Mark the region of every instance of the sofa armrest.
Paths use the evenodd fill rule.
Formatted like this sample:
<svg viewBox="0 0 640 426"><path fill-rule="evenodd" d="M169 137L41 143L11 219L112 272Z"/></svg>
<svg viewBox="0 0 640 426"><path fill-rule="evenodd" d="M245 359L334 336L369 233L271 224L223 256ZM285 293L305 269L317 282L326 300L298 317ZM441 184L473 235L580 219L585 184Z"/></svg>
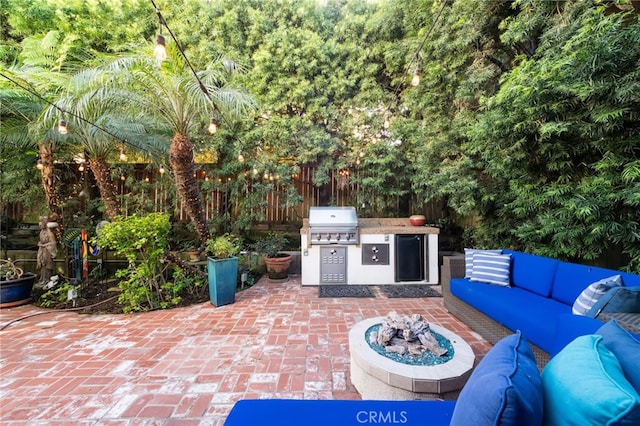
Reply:
<svg viewBox="0 0 640 426"><path fill-rule="evenodd" d="M443 256L443 264L441 268L441 282L443 294L445 292L450 293L450 280L453 278L463 278L465 275L465 260L464 256Z"/></svg>

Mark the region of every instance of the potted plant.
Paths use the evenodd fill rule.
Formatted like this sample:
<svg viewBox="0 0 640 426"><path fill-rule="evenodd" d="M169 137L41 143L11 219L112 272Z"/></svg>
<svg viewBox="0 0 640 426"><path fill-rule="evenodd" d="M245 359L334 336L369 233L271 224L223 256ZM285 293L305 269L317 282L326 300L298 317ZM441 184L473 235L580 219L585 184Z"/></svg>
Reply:
<svg viewBox="0 0 640 426"><path fill-rule="evenodd" d="M29 302L31 298L31 292L36 278L36 274L28 272L24 274L21 268L16 267L11 260L0 260L0 308L6 308L25 304Z"/></svg>
<svg viewBox="0 0 640 426"><path fill-rule="evenodd" d="M210 299L211 303L217 307L233 303L235 302L235 297L238 269L238 260L237 256L240 252L241 246L239 238L230 234L225 234L207 240L205 248L207 255L207 265Z"/></svg>
<svg viewBox="0 0 640 426"><path fill-rule="evenodd" d="M192 262L197 262L200 260L200 256L201 252L199 248L195 247L191 247L186 250L186 251L189 257L189 261Z"/></svg>
<svg viewBox="0 0 640 426"><path fill-rule="evenodd" d="M286 247L287 239L284 234L276 232L269 232L268 234L258 239L253 246L254 251L263 256L265 263L269 279L276 280L281 280L288 277L288 271L292 256L281 251Z"/></svg>

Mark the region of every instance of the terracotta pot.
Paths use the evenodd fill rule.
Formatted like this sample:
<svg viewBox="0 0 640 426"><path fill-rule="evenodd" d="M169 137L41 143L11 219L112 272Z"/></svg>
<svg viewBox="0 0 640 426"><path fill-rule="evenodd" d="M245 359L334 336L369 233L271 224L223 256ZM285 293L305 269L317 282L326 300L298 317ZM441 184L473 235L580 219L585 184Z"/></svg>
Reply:
<svg viewBox="0 0 640 426"><path fill-rule="evenodd" d="M269 278L278 280L287 278L289 266L292 259L292 255L283 253L277 256L279 257L264 257L265 265L266 263L267 273Z"/></svg>
<svg viewBox="0 0 640 426"><path fill-rule="evenodd" d="M411 215L409 219L411 225L416 226L424 226L426 222L426 217L423 215Z"/></svg>

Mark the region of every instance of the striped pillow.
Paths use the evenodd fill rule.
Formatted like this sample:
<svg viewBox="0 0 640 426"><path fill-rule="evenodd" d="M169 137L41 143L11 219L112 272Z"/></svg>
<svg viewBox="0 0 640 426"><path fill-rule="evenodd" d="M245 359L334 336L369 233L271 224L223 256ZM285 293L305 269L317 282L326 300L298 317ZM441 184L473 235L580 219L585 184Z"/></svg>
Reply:
<svg viewBox="0 0 640 426"><path fill-rule="evenodd" d="M470 279L472 281L480 282L504 286L510 286L510 276L511 254L489 254L477 253L473 255L473 268Z"/></svg>
<svg viewBox="0 0 640 426"><path fill-rule="evenodd" d="M470 279L472 274L474 262L474 254L502 254L502 249L485 250L464 248L465 256L465 278Z"/></svg>
<svg viewBox="0 0 640 426"><path fill-rule="evenodd" d="M584 289L573 304L572 311L573 315L586 315L599 299L610 289L622 285L622 279L621 275L615 275L590 284L586 289Z"/></svg>

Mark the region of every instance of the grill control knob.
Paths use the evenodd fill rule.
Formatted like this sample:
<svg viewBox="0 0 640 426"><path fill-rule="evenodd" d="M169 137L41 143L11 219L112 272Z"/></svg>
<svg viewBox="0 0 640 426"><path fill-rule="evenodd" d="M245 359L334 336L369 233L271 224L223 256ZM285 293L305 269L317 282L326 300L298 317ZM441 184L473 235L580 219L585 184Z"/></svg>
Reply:
<svg viewBox="0 0 640 426"><path fill-rule="evenodd" d="M372 250L373 253L378 253L379 251L379 249L375 246L373 246L371 250Z"/></svg>
<svg viewBox="0 0 640 426"><path fill-rule="evenodd" d="M372 259L373 262L379 262L379 260L377 256L375 255L373 255L371 259Z"/></svg>

